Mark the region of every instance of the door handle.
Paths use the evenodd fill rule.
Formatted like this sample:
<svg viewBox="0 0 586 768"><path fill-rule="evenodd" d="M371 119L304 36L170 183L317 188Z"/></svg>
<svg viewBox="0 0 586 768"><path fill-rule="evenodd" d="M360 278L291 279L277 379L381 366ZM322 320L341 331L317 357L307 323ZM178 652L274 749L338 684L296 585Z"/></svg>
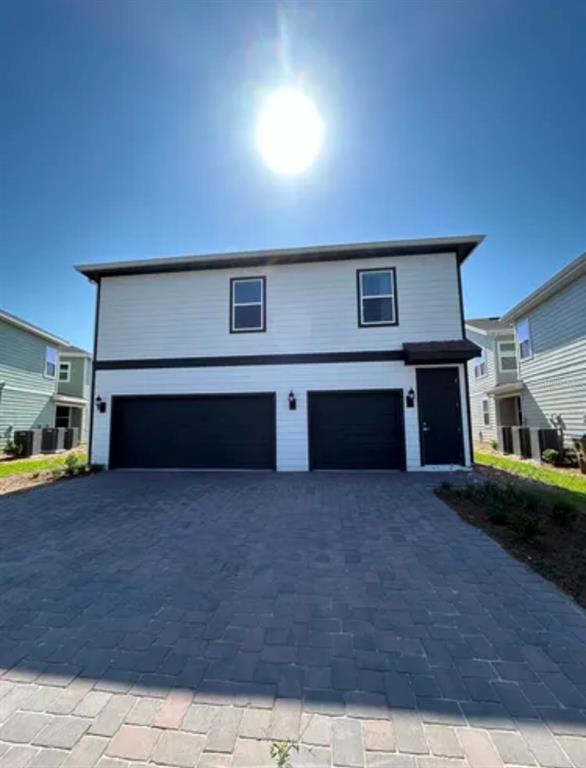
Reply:
<svg viewBox="0 0 586 768"><path fill-rule="evenodd" d="M431 431L430 430L430 428L424 423L422 427L422 431L425 432Z"/></svg>

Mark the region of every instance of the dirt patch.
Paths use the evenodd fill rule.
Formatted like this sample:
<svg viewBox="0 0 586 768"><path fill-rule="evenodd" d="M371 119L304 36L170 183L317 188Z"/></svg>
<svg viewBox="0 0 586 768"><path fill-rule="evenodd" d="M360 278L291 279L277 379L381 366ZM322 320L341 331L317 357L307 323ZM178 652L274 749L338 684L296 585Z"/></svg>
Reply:
<svg viewBox="0 0 586 768"><path fill-rule="evenodd" d="M509 526L492 522L490 516L493 511L490 507L460 496L452 490L448 491L436 488L436 494L465 521L483 530L519 561L524 563L557 586L582 606L586 608L586 515L581 514L568 525L560 526L553 523L548 512L544 510L536 510L530 513L541 519L544 532L532 539L525 539Z"/></svg>
<svg viewBox="0 0 586 768"><path fill-rule="evenodd" d="M63 478L55 477L53 470L45 470L33 474L23 473L10 476L4 478L0 478L0 495L8 494L54 483Z"/></svg>

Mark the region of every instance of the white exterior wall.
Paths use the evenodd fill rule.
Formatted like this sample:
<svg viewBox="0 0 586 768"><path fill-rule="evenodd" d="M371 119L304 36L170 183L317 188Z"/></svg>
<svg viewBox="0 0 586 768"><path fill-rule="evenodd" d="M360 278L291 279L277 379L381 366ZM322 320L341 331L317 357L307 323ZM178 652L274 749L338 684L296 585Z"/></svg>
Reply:
<svg viewBox="0 0 586 768"><path fill-rule="evenodd" d="M105 415L94 411L93 443L92 460L96 463L108 464L112 395L151 394L198 394L264 392L276 392L277 469L281 471L308 471L307 391L326 390L402 389L404 393L411 387L416 391L416 367L406 365L402 362L375 362L371 363L316 364L127 370L97 370L95 393L108 403ZM407 470L421 469L417 403L414 408L404 408ZM464 367L460 364L460 393L466 463L470 464L470 453L464 380ZM287 397L291 389L297 398L297 410L289 411ZM426 465L425 470L434 468Z"/></svg>
<svg viewBox="0 0 586 768"><path fill-rule="evenodd" d="M365 259L251 268L225 269L102 278L101 287L97 360L111 360L151 358L401 349L402 342L462 339L456 256L449 254ZM399 324L394 326L358 328L357 319L356 269L396 267ZM266 333L229 333L230 278L266 275Z"/></svg>

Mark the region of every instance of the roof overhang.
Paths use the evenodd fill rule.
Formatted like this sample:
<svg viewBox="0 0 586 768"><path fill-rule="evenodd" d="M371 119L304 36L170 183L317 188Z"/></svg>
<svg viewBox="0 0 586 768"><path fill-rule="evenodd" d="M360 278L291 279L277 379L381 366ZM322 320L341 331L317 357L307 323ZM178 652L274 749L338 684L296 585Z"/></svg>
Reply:
<svg viewBox="0 0 586 768"><path fill-rule="evenodd" d="M460 265L484 239L484 235L471 235L459 237L432 238L330 245L271 250L264 250L196 255L131 261L110 262L94 264L77 265L75 269L92 281L98 281L103 277L171 272L265 266L269 265L320 262L365 258L405 256L448 253L454 253Z"/></svg>
<svg viewBox="0 0 586 768"><path fill-rule="evenodd" d="M15 327L19 328L46 340L57 346L64 347L69 346L69 342L46 331L15 316L0 309L0 319Z"/></svg>
<svg viewBox="0 0 586 768"><path fill-rule="evenodd" d="M403 346L405 364L409 365L422 364L453 363L463 363L481 354L481 349L474 343L466 339L458 340L419 342L405 342Z"/></svg>
<svg viewBox="0 0 586 768"><path fill-rule="evenodd" d="M51 398L58 404L69 405L79 407L84 407L88 404L88 400L81 398L56 393Z"/></svg>
<svg viewBox="0 0 586 768"><path fill-rule="evenodd" d="M509 383L497 385L497 386L487 391L487 394L496 398L503 397L513 396L521 393L525 387L522 381L517 381Z"/></svg>
<svg viewBox="0 0 586 768"><path fill-rule="evenodd" d="M509 322L517 320L526 314L551 296L569 284L583 274L586 274L586 251L582 254L527 297L515 306L501 318L504 322Z"/></svg>

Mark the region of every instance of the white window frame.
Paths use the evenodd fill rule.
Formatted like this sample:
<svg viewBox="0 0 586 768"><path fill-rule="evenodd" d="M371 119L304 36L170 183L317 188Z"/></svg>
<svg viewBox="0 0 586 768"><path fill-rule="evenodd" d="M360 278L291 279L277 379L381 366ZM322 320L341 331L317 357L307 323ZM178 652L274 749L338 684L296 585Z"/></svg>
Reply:
<svg viewBox="0 0 586 768"><path fill-rule="evenodd" d="M483 347L481 347L482 355L479 361L474 363L474 375L475 379L481 379L487 376L488 371L487 368L487 358L486 349Z"/></svg>
<svg viewBox="0 0 586 768"><path fill-rule="evenodd" d="M230 284L230 329L231 333L265 332L266 328L266 306L265 308L266 298L265 294L266 288L266 280L264 276L254 276L249 277L232 278ZM260 326L236 328L236 308L245 306L260 306ZM260 297L260 301L250 302L235 302L236 283L252 282L260 283L261 288Z"/></svg>
<svg viewBox="0 0 586 768"><path fill-rule="evenodd" d="M367 269L357 271L358 285L358 297L359 305L358 309L359 317L359 327L394 326L398 325L397 298L396 271L395 267L389 267L385 268ZM392 316L392 320L366 321L364 318L364 302L372 299L391 299ZM390 274L391 289L391 293L382 294L364 295L363 290L363 275Z"/></svg>
<svg viewBox="0 0 586 768"><path fill-rule="evenodd" d="M44 363L43 376L48 379L54 380L58 377L59 365L58 352L56 348L49 346L45 346L45 358ZM55 363L53 363L48 359L49 355L49 352L53 352L55 357ZM55 369L52 376L48 371L48 365L54 365Z"/></svg>
<svg viewBox="0 0 586 768"><path fill-rule="evenodd" d="M58 365L58 378L59 382L65 383L69 383L71 379L71 362L67 361L60 361ZM66 369L66 377L62 379L62 367Z"/></svg>
<svg viewBox="0 0 586 768"><path fill-rule="evenodd" d="M517 359L517 344L513 341L507 341L501 340L497 342L497 351L499 371L501 373L508 373L515 372L518 366ZM515 368L504 368L502 365L502 358L513 358L515 361ZM511 351L503 351L501 346L506 344L511 345L514 349Z"/></svg>
<svg viewBox="0 0 586 768"><path fill-rule="evenodd" d="M487 427L491 427L490 404L488 398L483 398L481 402L482 420L483 418L483 426Z"/></svg>
<svg viewBox="0 0 586 768"><path fill-rule="evenodd" d="M533 357L533 352L531 334L531 329L528 317L518 321L515 328L517 349L518 353L518 362L529 360ZM519 338L519 327L526 324L527 332L527 340L529 347L529 352L526 356L521 354L521 347L522 343Z"/></svg>

